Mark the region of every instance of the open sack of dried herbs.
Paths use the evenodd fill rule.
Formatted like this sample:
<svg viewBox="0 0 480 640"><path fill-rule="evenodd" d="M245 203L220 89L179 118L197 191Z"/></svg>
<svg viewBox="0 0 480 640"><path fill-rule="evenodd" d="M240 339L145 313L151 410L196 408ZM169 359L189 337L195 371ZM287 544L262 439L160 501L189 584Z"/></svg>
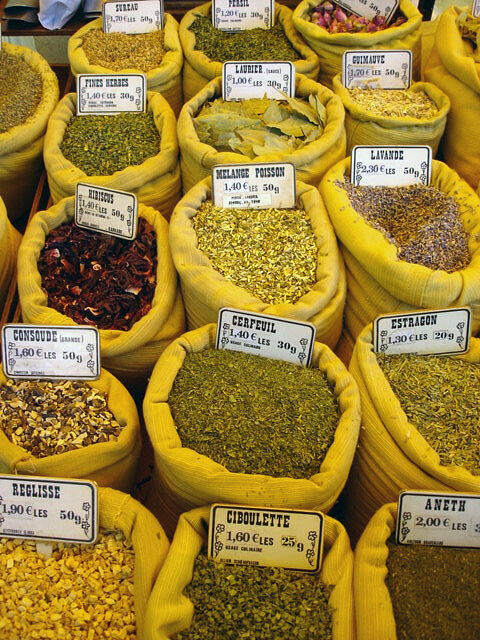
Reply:
<svg viewBox="0 0 480 640"><path fill-rule="evenodd" d="M52 543L52 555L48 559L42 552L37 550L35 541L29 540L0 538L0 574L6 578L2 582L2 607L1 632L2 640L17 640L21 638L48 638L76 640L103 640L109 638L129 640L145 640L148 636L145 621L147 603L169 548L169 542L161 526L148 510L127 494L108 488L99 488L98 495L99 532L95 544L78 544Z"/></svg>
<svg viewBox="0 0 480 640"><path fill-rule="evenodd" d="M68 39L68 56L73 74L106 74L124 72L146 74L148 90L161 93L170 105L177 116L183 104L182 91L182 77L183 55L178 34L178 24L171 14L164 13L164 29L140 34L131 34L115 32L103 33L101 17L89 22Z"/></svg>
<svg viewBox="0 0 480 640"><path fill-rule="evenodd" d="M28 323L47 325L88 324L99 328L102 365L128 385L142 388L162 350L185 330L184 310L175 270L168 245L168 223L158 211L140 204L137 237L131 241L80 228L74 224L75 198L71 197L63 200L48 210L37 213L27 227L18 255L18 288L23 320Z"/></svg>
<svg viewBox="0 0 480 640"><path fill-rule="evenodd" d="M434 159L430 186L414 185L403 187L354 187L350 181L350 157L331 169L322 182L320 191L341 246L347 272L347 298L345 308L345 323L354 340L366 324L373 321L377 315L394 311L451 307L469 305L472 310L472 324L474 334L480 327L480 198L451 168Z"/></svg>
<svg viewBox="0 0 480 640"><path fill-rule="evenodd" d="M320 58L320 70L318 81L331 88L333 77L342 70L342 57L345 50L392 49L410 49L413 55L412 68L413 79L418 79L420 75L420 46L422 15L410 0L400 0L399 8L388 26L378 18L368 21L356 18L333 1L302 0L293 12L293 22L296 29Z"/></svg>
<svg viewBox="0 0 480 640"><path fill-rule="evenodd" d="M375 637L384 640L411 640L415 638L427 638L431 640L477 640L480 635L480 619L478 615L478 598L480 590L480 548L455 548L419 545L399 545L394 542L397 516L397 503L393 502L381 507L371 519L355 549L354 570L354 590L357 640L370 640Z"/></svg>
<svg viewBox="0 0 480 640"><path fill-rule="evenodd" d="M320 509L326 512L333 506L347 478L357 441L360 418L360 404L356 385L346 369L326 345L315 342L311 368L241 353L215 349L216 324L210 324L184 335L171 344L161 356L149 381L143 407L146 426L155 454L154 480L149 505L154 513L161 513L161 522L168 529L181 513L193 507L221 502L267 506Z"/></svg>
<svg viewBox="0 0 480 640"><path fill-rule="evenodd" d="M419 82L413 83L409 89L396 90L388 89L378 89L374 86L346 89L342 83L342 73L333 77L333 90L341 98L345 111L345 125L347 136L347 155L351 154L353 147L357 145L382 146L389 145L429 145L432 149L432 156L435 157L444 131L450 106L449 97L432 83Z"/></svg>
<svg viewBox="0 0 480 640"><path fill-rule="evenodd" d="M206 178L190 190L177 205L171 218L169 234L171 252L180 280L189 329L194 329L217 320L221 307L231 307L312 322L316 328L316 340L334 348L341 332L346 285L343 261L339 253L335 235L322 201L316 188L297 181L297 207L290 209L226 209L212 205L211 178Z"/></svg>
<svg viewBox="0 0 480 640"><path fill-rule="evenodd" d="M33 474L39 476L86 478L95 481L100 485L129 491L133 484L141 448L139 418L134 401L124 386L106 370L102 369L100 379L91 382L71 381L19 380L7 379L0 370L0 473Z"/></svg>
<svg viewBox="0 0 480 640"><path fill-rule="evenodd" d="M469 7L460 8L451 6L442 13L438 20L434 45L426 64L424 71L425 80L437 85L450 99L451 107L441 145L441 152L446 163L454 169L475 189L480 179L480 124L477 116L480 111L480 59L477 48L477 35L480 29L480 19L471 16Z"/></svg>
<svg viewBox="0 0 480 640"><path fill-rule="evenodd" d="M289 98L279 92L279 100L265 98L236 101L223 101L222 96L222 81L220 77L214 79L183 107L178 120L178 136L181 154L182 185L184 194L198 182L211 174L212 167L219 164L235 164L249 162L290 162L295 165L297 178L302 181L317 186L326 171L339 160L345 157L346 139L344 124L344 110L340 99L328 89L302 75L296 75L296 98Z"/></svg>
<svg viewBox="0 0 480 640"><path fill-rule="evenodd" d="M400 491L408 489L419 489L445 491L480 492L480 459L478 443L480 436L480 339L472 338L468 353L460 356L386 355L373 353L371 324L363 330L356 342L349 369L359 386L362 408L362 426L359 443L346 492L350 522L357 532L382 504L397 499Z"/></svg>
<svg viewBox="0 0 480 640"><path fill-rule="evenodd" d="M207 557L205 548L211 507L202 507L184 514L180 517L170 549L148 602L145 624L145 640L201 640L217 638L236 640L247 637L252 640L291 640L294 628L294 637L300 639L351 640L355 639L353 595L353 555L347 533L341 523L325 515L324 555L321 570L318 574L309 575L284 569L222 564Z"/></svg>
<svg viewBox="0 0 480 640"><path fill-rule="evenodd" d="M0 308L3 308L16 266L18 248L21 240L21 235L13 226L8 217L5 204L0 196Z"/></svg>
<svg viewBox="0 0 480 640"><path fill-rule="evenodd" d="M268 61L292 61L296 71L314 80L317 79L319 68L318 56L309 48L297 32L293 24L291 9L275 2L275 25L270 29L257 28L234 33L228 33L213 26L211 15L212 2L208 2L187 11L180 23L179 36L185 58L183 73L183 90L185 102L191 99L210 81L222 74L222 66L224 62L233 61L261 60Z"/></svg>
<svg viewBox="0 0 480 640"><path fill-rule="evenodd" d="M10 219L14 220L27 212L30 208L42 169L42 156L44 137L48 121L59 99L59 87L56 75L42 56L28 48L3 42L0 54L0 196L4 200Z"/></svg>
<svg viewBox="0 0 480 640"><path fill-rule="evenodd" d="M128 191L136 194L139 201L158 210L168 219L180 196L181 188L175 114L161 94L149 91L147 95L147 112L124 112L112 115L76 115L76 93L69 93L58 104L50 119L45 139L44 158L51 195L55 203L63 198L74 195L77 182L86 182L103 187Z"/></svg>

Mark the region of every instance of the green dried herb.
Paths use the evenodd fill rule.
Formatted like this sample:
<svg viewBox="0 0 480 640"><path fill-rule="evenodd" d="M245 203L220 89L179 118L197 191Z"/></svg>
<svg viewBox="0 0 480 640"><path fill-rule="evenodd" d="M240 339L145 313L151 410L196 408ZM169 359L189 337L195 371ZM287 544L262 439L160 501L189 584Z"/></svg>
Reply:
<svg viewBox="0 0 480 640"><path fill-rule="evenodd" d="M26 121L36 110L40 102L43 91L43 84L41 76L20 57L0 51L0 134Z"/></svg>
<svg viewBox="0 0 480 640"><path fill-rule="evenodd" d="M480 617L478 613L478 601L480 594L480 549L461 549L415 545L395 545L392 540L387 543L388 549L386 585L392 601L396 626L396 633L398 640L476 640L480 637Z"/></svg>
<svg viewBox="0 0 480 640"><path fill-rule="evenodd" d="M308 102L295 98L290 98L285 95L285 100L273 100L266 98L227 102L220 98L205 104L194 120L196 131L200 141L212 146L218 151L236 151L253 159L257 156L267 153L283 152L287 153L300 148L321 137L326 123L326 109L315 94L310 95Z"/></svg>
<svg viewBox="0 0 480 640"><path fill-rule="evenodd" d="M284 61L293 61L298 60L300 56L288 39L281 23L277 22L272 28L268 29L257 28L234 33L225 32L213 26L210 16L197 16L189 28L195 35L195 49L203 52L210 60L224 62L233 60Z"/></svg>
<svg viewBox="0 0 480 640"><path fill-rule="evenodd" d="M193 601L195 609L193 621L190 627L173 637L177 640L238 640L242 639L257 640L330 640L332 636L332 609L328 603L332 587L322 583L317 575L307 575L279 568L228 565L215 562L201 553L196 559L192 581L186 588L185 595Z"/></svg>
<svg viewBox="0 0 480 640"><path fill-rule="evenodd" d="M99 175L111 175L128 167L142 164L145 160L158 154L160 150L160 136L155 124L152 113L128 112L123 112L118 114L108 115L91 115L73 116L67 126L60 148L66 159L90 176Z"/></svg>
<svg viewBox="0 0 480 640"><path fill-rule="evenodd" d="M366 109L376 115L395 118L402 117L410 117L418 119L431 119L437 115L438 109L434 101L423 91L414 91L410 89L404 90L390 90L378 89L372 87L367 89L359 88L353 88L348 90L351 98L357 105Z"/></svg>
<svg viewBox="0 0 480 640"><path fill-rule="evenodd" d="M432 186L416 185L401 187L380 187L354 186L346 175L345 182L336 183L346 190L352 206L367 221L369 225L382 232L389 241L397 247L399 259L410 263L423 265L431 269L452 272L463 269L470 263L471 257L468 248L468 239L460 215L459 203L452 197Z"/></svg>
<svg viewBox="0 0 480 640"><path fill-rule="evenodd" d="M377 360L400 403L408 419L438 454L443 465L455 464L464 467L476 475L480 475L480 450L478 446L480 435L480 366L462 360L439 356L389 355L377 354Z"/></svg>
<svg viewBox="0 0 480 640"><path fill-rule="evenodd" d="M98 65L114 71L121 71L127 69L138 69L145 73L159 67L165 54L164 41L164 31L156 30L149 33L129 34L116 32L106 33L99 29L92 29L86 33L82 40L82 48L90 64Z"/></svg>
<svg viewBox="0 0 480 640"><path fill-rule="evenodd" d="M223 465L231 472L257 473L277 477L307 478L319 472L321 463L333 441L340 414L337 400L331 385L322 371L243 353L224 350L208 349L187 355L176 377L168 401L183 447L189 447Z"/></svg>
<svg viewBox="0 0 480 640"><path fill-rule="evenodd" d="M271 304L294 303L313 286L316 280L317 248L309 217L303 209L266 209L260 210L238 209L225 209L213 206L212 202L204 202L192 220L197 237L199 250L207 256L216 270L227 279L250 292L264 302Z"/></svg>
<svg viewBox="0 0 480 640"><path fill-rule="evenodd" d="M480 36L480 19L476 17L473 17L469 10L460 12L456 20L456 24L461 35L464 41L466 55L473 57L476 62L480 62L479 50Z"/></svg>

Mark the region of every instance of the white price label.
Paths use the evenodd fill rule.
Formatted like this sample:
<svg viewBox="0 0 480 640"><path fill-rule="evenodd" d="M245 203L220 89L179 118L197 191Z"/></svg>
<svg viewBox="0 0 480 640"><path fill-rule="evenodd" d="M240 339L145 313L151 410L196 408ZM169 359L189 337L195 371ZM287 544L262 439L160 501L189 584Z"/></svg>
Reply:
<svg viewBox="0 0 480 640"><path fill-rule="evenodd" d="M77 115L91 114L102 115L107 115L122 112L144 112L146 108L147 92L145 74L117 74L113 75L91 74L79 74L77 78Z"/></svg>
<svg viewBox="0 0 480 640"><path fill-rule="evenodd" d="M407 89L411 86L412 53L408 50L353 50L343 52L342 83L348 89L354 88L367 89Z"/></svg>
<svg viewBox="0 0 480 640"><path fill-rule="evenodd" d="M431 177L432 151L429 146L355 146L352 153L351 168L351 182L356 186L383 186L392 187L418 184L429 185Z"/></svg>
<svg viewBox="0 0 480 640"><path fill-rule="evenodd" d="M141 0L132 2L110 1L105 2L102 6L103 29L105 33L118 32L131 34L146 33L164 28L163 27L164 13L164 5L163 0Z"/></svg>
<svg viewBox="0 0 480 640"><path fill-rule="evenodd" d="M218 165L212 168L212 200L215 206L226 208L292 208L296 206L296 174L294 165L290 163L248 163L235 165Z"/></svg>
<svg viewBox="0 0 480 640"><path fill-rule="evenodd" d="M211 507L208 541L208 553L214 560L232 564L287 568L312 573L320 570L323 545L323 515L319 512L216 504Z"/></svg>
<svg viewBox="0 0 480 640"><path fill-rule="evenodd" d="M217 327L216 348L225 350L238 351L277 360L282 360L308 367L312 357L316 331L314 325L309 323L285 319L270 315L262 314L227 308L222 308L219 313Z"/></svg>
<svg viewBox="0 0 480 640"><path fill-rule="evenodd" d="M357 15L372 19L377 16L381 16L385 18L386 23L389 23L399 5L399 0L371 0L367 2L366 0L336 0L336 4Z"/></svg>
<svg viewBox="0 0 480 640"><path fill-rule="evenodd" d="M375 320L373 330L373 343L375 353L394 354L415 354L434 355L459 354L467 352L469 348L471 325L471 312L469 308L454 308L399 314L391 314L379 316Z"/></svg>
<svg viewBox="0 0 480 640"><path fill-rule="evenodd" d="M465 547L480 547L480 495L474 494L467 494L419 491L405 491L400 494L398 505L396 539L398 544L418 544L434 546Z"/></svg>
<svg viewBox="0 0 480 640"><path fill-rule="evenodd" d="M472 6L471 9L472 16L476 18L480 17L480 0L473 0Z"/></svg>
<svg viewBox="0 0 480 640"><path fill-rule="evenodd" d="M109 189L83 183L77 183L76 188L75 213L75 224L80 227L100 232L117 237L129 240L135 239L137 230L138 214L138 201L136 195L132 193Z"/></svg>
<svg viewBox="0 0 480 640"><path fill-rule="evenodd" d="M212 24L218 29L232 32L260 28L268 29L273 26L275 18L275 4L274 0L212 0Z"/></svg>
<svg viewBox="0 0 480 640"><path fill-rule="evenodd" d="M95 543L98 531L98 488L94 482L83 480L73 480L31 476L8 475L0 477L0 536L12 538L23 538L45 540L53 540L72 543Z"/></svg>
<svg viewBox="0 0 480 640"><path fill-rule="evenodd" d="M17 324L5 324L2 329L2 362L5 375L10 378L26 379L35 378L85 380L93 380L100 377L100 355L99 332L95 327L79 326L52 326Z"/></svg>
<svg viewBox="0 0 480 640"><path fill-rule="evenodd" d="M227 62L223 64L223 80L222 84L223 100L230 101L257 98L282 99L284 93L293 98L295 94L295 68L292 62L271 62L253 61L251 62Z"/></svg>

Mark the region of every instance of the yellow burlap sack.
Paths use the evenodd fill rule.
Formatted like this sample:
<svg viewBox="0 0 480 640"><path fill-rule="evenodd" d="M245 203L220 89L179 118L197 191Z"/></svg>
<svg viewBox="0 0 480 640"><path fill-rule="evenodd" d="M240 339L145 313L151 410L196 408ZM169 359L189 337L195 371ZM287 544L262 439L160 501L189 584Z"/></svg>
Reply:
<svg viewBox="0 0 480 640"><path fill-rule="evenodd" d="M341 98L345 111L345 125L347 136L347 155L350 155L354 146L359 145L381 146L386 145L429 145L432 149L433 158L436 154L445 128L450 102L446 94L431 83L418 82L411 85L412 91L417 92L423 91L428 95L438 108L437 114L433 118L393 117L388 117L377 114L357 104L351 97L349 91L342 85L342 74L340 73L333 78L333 90Z"/></svg>
<svg viewBox="0 0 480 640"><path fill-rule="evenodd" d="M355 341L354 340L346 326L344 326L343 330L334 352L347 368L348 368L353 350Z"/></svg>
<svg viewBox="0 0 480 640"><path fill-rule="evenodd" d="M451 107L441 145L441 149L445 162L454 169L475 189L480 179L480 124L477 116L480 110L480 63L476 63L472 55L472 43L462 38L456 25L456 19L462 9L453 6L446 9L439 18L435 38L435 43L423 73L426 80L436 85L447 94L451 102Z"/></svg>
<svg viewBox="0 0 480 640"><path fill-rule="evenodd" d="M147 111L152 113L161 138L159 154L149 158L139 165L128 167L109 176L89 176L65 158L60 149L67 126L72 116L76 114L76 93L69 93L60 101L50 119L45 137L44 158L51 195L54 203L75 193L75 187L78 182L85 182L103 187L122 190L135 193L141 202L156 209L168 219L180 196L181 185L178 161L178 142L176 134L176 121L173 111L164 98L158 93L148 91L147 96Z"/></svg>
<svg viewBox="0 0 480 640"><path fill-rule="evenodd" d="M185 103L195 96L210 80L222 75L223 63L209 59L202 51L195 49L196 41L195 35L189 28L198 16L211 16L211 2L207 2L187 12L180 23L179 36L185 58L185 64L183 74L183 90ZM280 22L290 43L300 55L300 59L294 62L296 73L300 73L316 81L319 71L319 60L317 55L309 48L298 34L294 26L292 17L294 13L286 6L275 3L275 22Z"/></svg>
<svg viewBox="0 0 480 640"><path fill-rule="evenodd" d="M145 640L150 637L145 618L148 602L153 590L158 574L164 563L169 549L169 542L161 526L151 513L131 496L109 488L99 488L99 524L102 528L122 531L127 541L131 543L135 554L134 575L134 605L136 622L137 640Z"/></svg>
<svg viewBox="0 0 480 640"><path fill-rule="evenodd" d="M265 506L317 509L327 512L334 504L346 481L356 445L360 419L360 408L358 392L352 378L338 359L326 345L315 342L312 365L325 372L330 382L334 383L341 413L334 441L317 473L308 479L278 478L257 474L232 473L219 464L191 449L182 447L168 404L168 397L177 373L181 367L187 353L201 351L215 346L216 324L210 324L184 335L167 348L155 367L146 392L143 408L146 427L154 450L155 462L153 488L148 504L150 509L157 514L164 527L169 531L181 513L194 507L220 502Z"/></svg>
<svg viewBox="0 0 480 640"><path fill-rule="evenodd" d="M318 249L317 266L317 280L313 287L294 304L286 303L271 305L260 300L243 288L239 287L216 271L207 257L197 247L197 238L192 221L202 203L207 199L211 200L211 178L206 178L188 192L178 204L172 215L170 226L170 246L175 266L179 273L189 330L217 321L219 310L223 307L231 307L311 322L317 327L316 340L334 348L342 329L343 308L346 289L344 267L339 253L335 236L322 201L316 188L297 181L297 205L305 209L309 216Z"/></svg>
<svg viewBox="0 0 480 640"><path fill-rule="evenodd" d="M320 72L317 80L326 86L331 87L333 77L342 70L342 57L345 50L391 49L410 49L413 55L412 68L412 76L415 81L420 78L420 63L421 53L420 44L422 15L414 5L408 0L400 0L400 11L408 19L404 24L373 33L343 33L331 34L326 30L310 21L311 10L318 4L317 0L302 0L294 10L293 21L296 29L320 58Z"/></svg>
<svg viewBox="0 0 480 640"><path fill-rule="evenodd" d="M378 284L388 295L402 303L418 308L438 308L471 305L475 322L480 321L480 200L478 196L455 172L441 162L433 160L431 185L454 197L459 204L460 215L468 237L468 246L472 259L467 268L451 273L430 269L422 265L412 264L397 258L397 250L380 231L372 227L352 207L346 191L334 182L344 182L344 174L350 175L350 157L331 168L319 187L337 236L346 249L344 253L347 269L347 281L351 274L359 281L359 298L365 279L360 280L363 273L356 269L354 258L370 278L371 285L368 289L368 301L379 313L389 310L382 307L382 292L374 290ZM349 331L356 337L351 326ZM347 295L347 307L350 300ZM353 258L349 259L348 251Z"/></svg>
<svg viewBox="0 0 480 640"><path fill-rule="evenodd" d="M396 627L391 599L385 581L388 571L386 566L388 555L387 541L391 534L395 532L397 513L397 502L392 502L381 507L372 518L363 533L355 549L354 568L354 588L356 631L358 640L370 640L377 638L384 640L397 640Z"/></svg>
<svg viewBox="0 0 480 640"><path fill-rule="evenodd" d="M42 168L42 156L44 137L48 121L59 99L59 89L57 77L44 58L36 52L25 47L2 42L2 50L13 56L17 56L30 66L41 76L43 84L43 93L39 104L35 112L23 123L0 134L0 195L4 200L10 219L14 220L28 212L31 206Z"/></svg>
<svg viewBox="0 0 480 640"><path fill-rule="evenodd" d="M296 97L307 99L312 94L316 94L326 109L326 126L322 136L304 147L288 153L282 152L263 154L253 160L243 154L234 152L219 152L213 147L199 141L195 128L194 119L205 103L222 96L222 77L215 78L192 99L184 105L178 120L178 136L181 153L181 167L183 191L185 193L201 180L211 174L212 167L219 164L230 164L252 162L291 162L296 166L296 179L317 186L325 173L332 165L345 157L346 137L344 126L344 110L340 100L332 91L301 75L296 75Z"/></svg>
<svg viewBox="0 0 480 640"><path fill-rule="evenodd" d="M0 307L2 310L16 267L17 253L21 240L21 235L12 225L7 215L7 211L4 202L0 196Z"/></svg>
<svg viewBox="0 0 480 640"><path fill-rule="evenodd" d="M139 205L139 217L144 218L154 227L157 241L157 282L151 310L127 331L100 329L100 342L102 365L118 377L129 387L140 388L144 385L158 358L167 345L184 331L184 311L180 292L177 286L177 277L168 245L168 224L158 212L144 205ZM48 299L41 287L41 277L37 267L37 262L49 231L74 219L75 199L71 197L63 200L48 210L37 213L29 223L18 253L18 288L23 320L28 323L48 325L75 325L74 320L48 306Z"/></svg>
<svg viewBox="0 0 480 640"><path fill-rule="evenodd" d="M164 45L166 52L159 67L146 72L148 90L161 93L173 109L177 117L183 104L182 89L182 75L183 55L178 34L178 23L172 15L165 13L164 20ZM68 39L68 57L73 75L84 74L138 73L145 73L139 69L131 68L125 69L120 72L112 70L97 64L90 63L82 47L84 37L90 30L102 30L102 17L87 23Z"/></svg>
<svg viewBox="0 0 480 640"><path fill-rule="evenodd" d="M170 549L149 600L145 621L145 640L166 640L182 630L190 626L194 612L193 603L182 593L191 580L196 557L207 540L206 531L209 523L210 507L202 507L184 514L180 517ZM348 536L342 524L329 516L325 516L324 556L319 578L324 584L334 585L328 602L334 610L332 614L333 631L332 636L333 640L355 640L353 584L353 557Z"/></svg>
<svg viewBox="0 0 480 640"><path fill-rule="evenodd" d="M397 499L400 491L410 489L469 492L480 493L480 476L474 475L466 469L455 465L446 466L440 463L439 456L408 419L378 363L372 347L372 326L368 325L362 332L356 342L349 368L359 387L362 409L362 428L360 432L359 444L345 493L349 531L354 539L375 511L384 504ZM473 338L467 354L455 357L476 364L480 363L480 340Z"/></svg>
<svg viewBox="0 0 480 640"><path fill-rule="evenodd" d="M124 386L106 370L102 369L100 379L86 383L107 395L107 406L117 421L123 428L116 441L98 443L56 455L37 458L25 449L15 444L0 429L0 473L20 474L72 478L85 478L96 482L100 485L128 491L132 488L135 477L136 468L141 449L140 425L136 406L132 398ZM4 373L0 370L0 385L4 385L7 380ZM62 416L57 417L62 421Z"/></svg>

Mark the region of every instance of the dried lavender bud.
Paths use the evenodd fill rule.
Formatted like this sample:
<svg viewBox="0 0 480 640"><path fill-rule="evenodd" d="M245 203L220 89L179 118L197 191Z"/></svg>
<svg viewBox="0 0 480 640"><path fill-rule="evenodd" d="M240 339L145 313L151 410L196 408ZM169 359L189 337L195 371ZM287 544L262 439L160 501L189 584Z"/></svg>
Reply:
<svg viewBox="0 0 480 640"><path fill-rule="evenodd" d="M395 545L392 540L387 543L389 554L387 560L388 573L385 580L392 602L398 640L426 639L451 640L477 640L480 636L480 618L478 614L478 599L480 591L480 549L441 548L436 546L410 545Z"/></svg>
<svg viewBox="0 0 480 640"><path fill-rule="evenodd" d="M399 355L389 355L377 354L377 360L400 403L409 421L419 432L439 455L443 465L455 464L464 467L476 475L480 475L480 451L478 447L480 428L479 408L480 404L480 369L479 365L448 357L433 356Z"/></svg>
<svg viewBox="0 0 480 640"><path fill-rule="evenodd" d="M308 369L289 363L232 351L208 349L200 352L187 354L174 382L168 401L179 436L184 447L189 447L223 465L231 472L255 473L278 477L308 478L319 472L321 463L333 441L340 414L336 396L324 373L318 369Z"/></svg>
<svg viewBox="0 0 480 640"><path fill-rule="evenodd" d="M204 202L192 220L198 241L198 249L207 256L216 270L227 279L250 292L264 302L271 304L294 303L314 285L316 279L317 249L308 214L303 209L268 209L260 210L238 209L225 209L213 206L212 202Z"/></svg>
<svg viewBox="0 0 480 640"><path fill-rule="evenodd" d="M366 109L376 115L395 118L402 117L410 117L418 119L431 119L437 115L438 109L434 101L423 91L414 91L410 89L404 90L386 90L373 88L369 89L353 88L348 90L351 98L357 105Z"/></svg>
<svg viewBox="0 0 480 640"><path fill-rule="evenodd" d="M290 61L298 60L300 56L289 41L284 31L282 24L278 22L270 29L257 28L234 33L228 33L213 26L210 16L197 16L189 29L196 35L195 49L203 52L210 60L224 62L235 60L250 60L269 61L273 60Z"/></svg>
<svg viewBox="0 0 480 640"><path fill-rule="evenodd" d="M42 97L43 85L41 76L20 57L0 51L0 134L26 121L36 110Z"/></svg>
<svg viewBox="0 0 480 640"><path fill-rule="evenodd" d="M160 150L160 136L155 124L152 113L123 112L118 114L108 115L92 115L72 116L67 126L60 148L65 158L83 171L89 176L100 175L111 175L128 167L142 164L145 160L158 154Z"/></svg>
<svg viewBox="0 0 480 640"><path fill-rule="evenodd" d="M8 379L0 388L0 428L11 441L39 458L62 453L100 442L116 440L123 428L107 408L107 395L84 383L68 381L55 382L31 380L16 382Z"/></svg>
<svg viewBox="0 0 480 640"><path fill-rule="evenodd" d="M352 206L367 221L369 225L382 232L389 241L397 247L399 259L410 263L423 265L431 269L452 272L466 268L472 259L468 250L468 239L460 215L458 201L432 186L414 185L403 187L355 187L345 175L345 181L335 183L346 190Z"/></svg>
<svg viewBox="0 0 480 640"><path fill-rule="evenodd" d="M156 236L153 227L143 218L139 218L137 236L134 242L83 229L73 223L65 224L51 231L48 235L38 261L38 269L42 279L42 287L48 298L48 305L79 323L93 325L101 329L118 329L127 331L150 310L156 286L157 257Z"/></svg>
<svg viewBox="0 0 480 640"><path fill-rule="evenodd" d="M280 568L229 565L215 562L201 553L196 559L192 581L186 588L185 595L194 602L194 618L190 627L174 636L175 640L203 640L217 638L224 640L238 640L243 637L252 640L312 640L330 640L332 636L332 610L328 603L332 587L322 583L317 575L308 575Z"/></svg>
<svg viewBox="0 0 480 640"><path fill-rule="evenodd" d="M138 69L145 73L155 68L159 67L165 54L164 41L164 31L156 30L149 33L133 34L128 34L116 32L106 33L99 29L92 29L86 33L82 40L82 48L90 64L98 65L114 71L121 71L127 69Z"/></svg>
<svg viewBox="0 0 480 640"><path fill-rule="evenodd" d="M311 21L315 24L323 28L332 34L337 33L362 33L360 32L373 33L389 28L399 26L407 21L407 18L397 9L389 25L383 16L377 16L372 19L364 17L360 17L355 14L344 9L329 0L325 0L312 8L311 15Z"/></svg>

